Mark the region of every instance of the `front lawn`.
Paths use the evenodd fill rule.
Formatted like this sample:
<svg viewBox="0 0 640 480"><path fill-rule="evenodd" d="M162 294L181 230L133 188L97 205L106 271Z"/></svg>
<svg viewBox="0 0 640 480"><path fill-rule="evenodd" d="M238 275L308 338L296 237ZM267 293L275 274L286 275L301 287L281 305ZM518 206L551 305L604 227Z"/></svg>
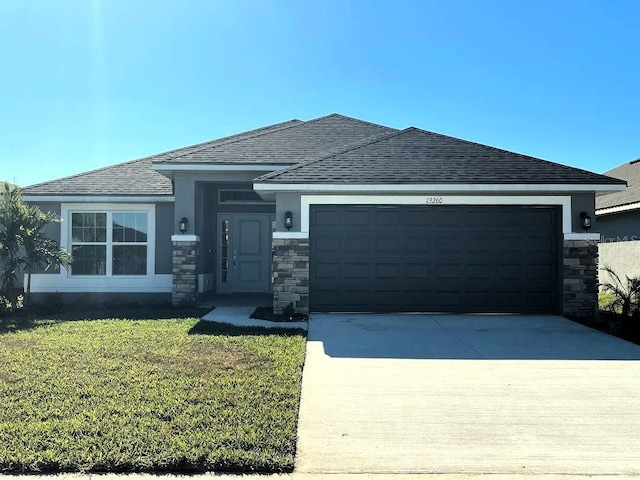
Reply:
<svg viewBox="0 0 640 480"><path fill-rule="evenodd" d="M301 332L273 332L226 327L192 318L177 319L48 321L42 320L15 322L0 319L0 472L113 471L291 471L294 462L297 418L305 339Z"/></svg>

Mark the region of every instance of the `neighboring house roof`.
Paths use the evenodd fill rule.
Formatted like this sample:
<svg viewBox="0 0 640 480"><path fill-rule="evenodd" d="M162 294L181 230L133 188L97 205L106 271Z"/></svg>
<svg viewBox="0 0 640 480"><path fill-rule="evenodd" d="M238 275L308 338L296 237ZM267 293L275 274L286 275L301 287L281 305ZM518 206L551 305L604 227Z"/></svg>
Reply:
<svg viewBox="0 0 640 480"><path fill-rule="evenodd" d="M626 190L605 195L600 196L596 198L596 210L619 207L629 206L629 209L640 208L640 157L632 161L619 166L605 173L607 175L627 182L628 186ZM639 205L633 206L637 202Z"/></svg>
<svg viewBox="0 0 640 480"><path fill-rule="evenodd" d="M300 122L281 129L264 131L260 134L207 146L197 150L186 152L159 160L153 160L157 164L293 164L320 158L366 140L371 140L398 130L337 114L332 114L305 122Z"/></svg>
<svg viewBox="0 0 640 480"><path fill-rule="evenodd" d="M316 160L264 175L256 179L256 183L398 184L560 184L575 183L600 185L625 184L619 180L587 171L492 147L418 129L411 127Z"/></svg>

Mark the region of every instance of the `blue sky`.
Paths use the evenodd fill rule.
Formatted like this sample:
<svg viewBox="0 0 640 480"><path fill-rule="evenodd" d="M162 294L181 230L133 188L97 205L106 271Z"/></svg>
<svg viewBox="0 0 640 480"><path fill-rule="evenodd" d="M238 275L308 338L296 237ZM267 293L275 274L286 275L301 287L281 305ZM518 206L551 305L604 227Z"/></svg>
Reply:
<svg viewBox="0 0 640 480"><path fill-rule="evenodd" d="M24 186L294 118L305 120L335 112L399 128L414 126L600 172L640 156L640 2L635 0L440 0L349 1L141 0L36 0L32 1L0 0L0 178Z"/></svg>

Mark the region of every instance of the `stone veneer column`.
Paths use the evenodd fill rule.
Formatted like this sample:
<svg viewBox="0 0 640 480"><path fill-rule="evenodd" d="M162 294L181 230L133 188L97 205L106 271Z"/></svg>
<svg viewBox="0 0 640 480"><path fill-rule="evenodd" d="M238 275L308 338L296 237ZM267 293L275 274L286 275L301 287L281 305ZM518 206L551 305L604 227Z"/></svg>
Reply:
<svg viewBox="0 0 640 480"><path fill-rule="evenodd" d="M598 240L564 240L563 253L563 314L583 317L592 317L596 315L598 307Z"/></svg>
<svg viewBox="0 0 640 480"><path fill-rule="evenodd" d="M309 313L309 239L273 239L272 265L273 285L273 307L274 313L282 313L283 309L291 303L296 312Z"/></svg>
<svg viewBox="0 0 640 480"><path fill-rule="evenodd" d="M176 307L197 306L198 285L199 237L192 235L172 235L173 251L173 255L172 259L173 267L172 298L172 306Z"/></svg>

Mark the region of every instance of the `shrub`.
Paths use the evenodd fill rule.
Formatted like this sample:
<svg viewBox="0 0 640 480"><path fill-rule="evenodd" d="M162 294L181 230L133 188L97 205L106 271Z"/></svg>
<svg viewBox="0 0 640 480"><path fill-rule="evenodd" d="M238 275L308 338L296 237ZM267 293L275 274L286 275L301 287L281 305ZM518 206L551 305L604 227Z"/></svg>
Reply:
<svg viewBox="0 0 640 480"><path fill-rule="evenodd" d="M611 280L600 285L603 291L612 295L612 298L609 303L605 308L613 312L619 312L625 318L636 318L640 316L640 277L635 277L631 278L625 275L625 282L608 266L604 266L601 270L605 272L610 276Z"/></svg>

